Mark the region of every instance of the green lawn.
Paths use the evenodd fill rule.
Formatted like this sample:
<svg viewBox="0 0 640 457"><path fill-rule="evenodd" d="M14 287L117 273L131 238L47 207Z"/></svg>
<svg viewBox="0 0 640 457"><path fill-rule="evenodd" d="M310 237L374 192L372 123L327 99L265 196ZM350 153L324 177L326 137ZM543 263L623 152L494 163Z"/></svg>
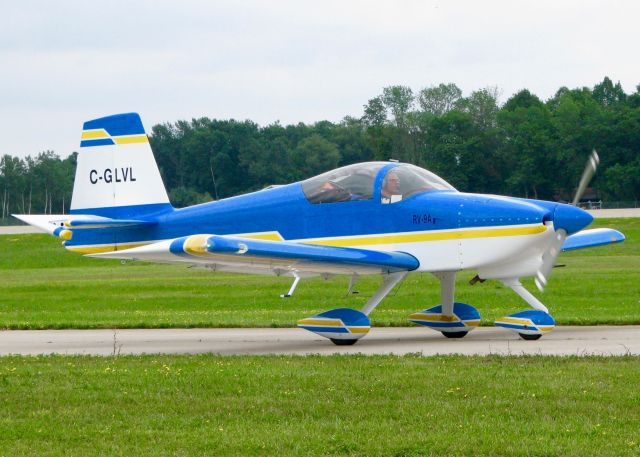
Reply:
<svg viewBox="0 0 640 457"><path fill-rule="evenodd" d="M285 357L222 357L203 355L197 356L91 357L0 357L0 456L95 455L357 455L390 455L628 456L640 454L640 371L638 358L452 357L385 356Z"/></svg>
<svg viewBox="0 0 640 457"><path fill-rule="evenodd" d="M0 456L99 455L200 455L389 455L627 456L640 455L640 357L497 357L340 356L280 357L162 356L97 357L0 357ZM44 235L0 236L0 326L16 328L214 326L289 326L302 316L340 306L361 306L377 287L380 278L363 278L356 296L346 297L347 278L303 281L295 297L284 301L277 296L289 288L289 280L267 277L218 274L176 266L136 264L87 259L64 251L56 240ZM596 224L621 229L629 239L624 244L565 254L560 261L568 266L556 270L543 300L560 323L640 323L640 219L616 219ZM373 314L374 325L405 325L407 314L438 302L437 283L431 276L412 274ZM487 325L495 317L527 307L511 291L490 280L472 287L466 283L474 273L464 273L458 280L458 299L478 306Z"/></svg>
<svg viewBox="0 0 640 457"><path fill-rule="evenodd" d="M358 285L359 295L346 296L348 278L338 277L325 281L321 279L303 280L293 298L281 299L278 294L286 292L291 284L289 279L258 276L223 274L177 266L119 262L87 258L65 251L57 239L46 235L0 235L0 328L76 328L293 326L298 319L337 307L360 308L375 291L382 280L378 277L365 277ZM625 243L563 254L559 261L567 267L555 269L546 292L540 296L560 324L640 324L640 219L597 220L594 225L618 228L628 236ZM439 300L438 282L430 274L411 274L371 315L373 325L407 325L408 314L436 305ZM465 272L458 277L456 299L476 306L481 312L484 325L491 325L495 318L529 307L510 290L494 280L472 286L467 283L475 273ZM535 293L535 287L530 280L524 283Z"/></svg>

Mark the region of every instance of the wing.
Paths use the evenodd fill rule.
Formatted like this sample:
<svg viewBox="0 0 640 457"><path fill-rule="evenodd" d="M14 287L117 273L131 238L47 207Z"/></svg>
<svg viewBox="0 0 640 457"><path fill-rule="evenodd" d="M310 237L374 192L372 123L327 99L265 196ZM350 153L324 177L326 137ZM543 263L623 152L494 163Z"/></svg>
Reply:
<svg viewBox="0 0 640 457"><path fill-rule="evenodd" d="M567 237L562 247L562 251L567 251L621 242L625 240L625 236L620 232L616 230L607 228L600 228L596 229L584 230Z"/></svg>
<svg viewBox="0 0 640 457"><path fill-rule="evenodd" d="M419 265L418 260L410 254L399 252L383 252L351 248L313 245L283 241L268 241L229 236L211 235L202 234L173 239L125 250L89 255L94 257L157 262L179 262L211 268L217 270L249 273L282 275L287 274L319 275L324 274L368 274L415 270Z"/></svg>

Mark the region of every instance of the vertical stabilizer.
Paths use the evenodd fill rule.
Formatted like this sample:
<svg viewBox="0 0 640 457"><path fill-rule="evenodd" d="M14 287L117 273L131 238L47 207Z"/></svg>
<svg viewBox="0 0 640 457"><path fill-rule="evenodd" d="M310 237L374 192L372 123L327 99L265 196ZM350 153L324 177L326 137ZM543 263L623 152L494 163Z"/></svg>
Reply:
<svg viewBox="0 0 640 457"><path fill-rule="evenodd" d="M146 134L138 113L126 113L101 118L85 122L83 128L75 178L71 207L71 214L90 214L115 218L132 217L167 211L172 209Z"/></svg>

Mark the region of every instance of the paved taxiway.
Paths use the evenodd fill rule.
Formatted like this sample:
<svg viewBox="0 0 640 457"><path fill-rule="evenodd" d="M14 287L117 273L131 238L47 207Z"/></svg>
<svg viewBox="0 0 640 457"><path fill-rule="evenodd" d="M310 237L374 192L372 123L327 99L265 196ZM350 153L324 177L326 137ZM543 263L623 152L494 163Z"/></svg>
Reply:
<svg viewBox="0 0 640 457"><path fill-rule="evenodd" d="M367 337L353 346L339 347L324 339L301 329L138 329L116 330L82 330L0 331L0 355L19 354L29 355L42 354L82 354L101 355L134 354L185 354L210 353L226 355L256 354L289 354L293 355L322 354L401 354L415 353L424 355L449 354L480 355L591 355L640 355L640 326L602 326L590 327L562 326L537 341L524 341L508 330L491 327L483 327L475 330L461 340L446 339L438 333L419 327L399 328L373 328Z"/></svg>

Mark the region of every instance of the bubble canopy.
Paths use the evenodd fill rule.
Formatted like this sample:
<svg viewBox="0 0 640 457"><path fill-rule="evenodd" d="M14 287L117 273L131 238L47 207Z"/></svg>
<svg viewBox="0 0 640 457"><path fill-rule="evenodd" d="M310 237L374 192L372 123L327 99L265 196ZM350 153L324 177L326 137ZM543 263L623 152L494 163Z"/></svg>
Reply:
<svg viewBox="0 0 640 457"><path fill-rule="evenodd" d="M302 182L303 192L310 203L316 204L363 200L372 200L375 196L382 199L383 203L396 202L419 193L437 190L457 191L454 187L438 176L422 168L409 164L397 164L386 162L366 162L342 167L311 178ZM388 185L394 185L393 190L396 194L394 199L385 198ZM379 175L384 175L384 178L377 179ZM376 190L376 185L381 187Z"/></svg>

